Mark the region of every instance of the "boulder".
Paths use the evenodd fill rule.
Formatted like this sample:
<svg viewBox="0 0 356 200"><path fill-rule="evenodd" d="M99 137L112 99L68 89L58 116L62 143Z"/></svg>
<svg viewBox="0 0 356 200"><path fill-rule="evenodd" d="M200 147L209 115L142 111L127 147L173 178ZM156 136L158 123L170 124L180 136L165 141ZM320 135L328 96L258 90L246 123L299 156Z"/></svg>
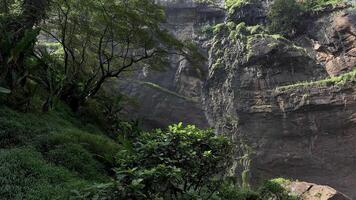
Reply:
<svg viewBox="0 0 356 200"><path fill-rule="evenodd" d="M286 183L285 187L291 194L299 197L304 200L350 200L352 199L343 194L328 186L315 184L306 182L292 182L287 184Z"/></svg>

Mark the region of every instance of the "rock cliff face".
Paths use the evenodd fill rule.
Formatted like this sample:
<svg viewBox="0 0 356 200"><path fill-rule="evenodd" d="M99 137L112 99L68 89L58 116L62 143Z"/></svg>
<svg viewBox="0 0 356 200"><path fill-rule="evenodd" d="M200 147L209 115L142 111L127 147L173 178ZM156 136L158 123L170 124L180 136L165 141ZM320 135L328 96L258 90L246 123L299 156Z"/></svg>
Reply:
<svg viewBox="0 0 356 200"><path fill-rule="evenodd" d="M170 61L171 65L166 67L164 71L159 72L146 69L134 75L132 79L136 81L127 85L121 85L120 91L124 90L126 94L131 96L138 101L139 106L130 112L134 114L143 121L145 127L150 128L165 127L170 124L181 122L195 124L200 127L209 127L201 104L201 93L203 84L208 70L206 66L200 69L193 67L190 63L178 56L171 56ZM207 5L197 4L190 0L160 0L157 2L165 7L167 21L164 25L168 30L182 40L192 40L201 45L207 40L199 34L203 26L210 24L220 23L224 20L225 14L222 10L208 7ZM207 50L201 47L203 52L207 55Z"/></svg>
<svg viewBox="0 0 356 200"><path fill-rule="evenodd" d="M266 179L282 176L334 187L355 199L356 197L356 75L352 70L356 63L356 11L340 5L305 20L304 28L298 36L290 40L278 35L272 35L265 31L263 27L267 21L266 16L271 0L252 1L235 8L226 17L222 10L195 3L191 0L161 0L158 2L165 6L168 20L165 26L180 39L192 39L199 44L202 50L207 52L209 62L205 69L197 69L179 57L171 56L171 64L165 71L157 73L146 69L135 75L132 79L139 80L140 84L123 86L124 90L139 101L140 107L132 111L136 116L143 119L147 128L162 127L179 121L195 124L201 127L213 126L218 133L225 133L238 142L242 137L253 149L251 172L251 180L256 183ZM205 25L222 23L225 18L226 23L215 28L216 36L210 42L200 31ZM142 82L148 82L156 84L155 88L148 87ZM347 73L343 77L329 78ZM164 88L161 92L156 86Z"/></svg>
<svg viewBox="0 0 356 200"><path fill-rule="evenodd" d="M317 185L312 183L302 182L290 182L292 183L287 183L285 184L285 188L293 195L301 197L301 199L306 200L351 200L350 198L332 188L328 186L321 185Z"/></svg>
<svg viewBox="0 0 356 200"><path fill-rule="evenodd" d="M305 22L305 28L300 35L292 40L286 39L278 35L270 35L259 26L265 24L263 9L268 7L267 1L261 1L255 6L247 4L235 9L230 18L234 21L219 25L209 53L209 73L204 90L204 101L209 123L220 133L225 133L237 141L241 138L245 139L254 151L251 169L252 181L256 183L264 179L280 176L330 185L356 199L356 72L350 72L356 64L354 52L356 47L355 38L356 15L355 10L346 9L344 5L336 7L310 19ZM327 78L345 73L341 78Z"/></svg>

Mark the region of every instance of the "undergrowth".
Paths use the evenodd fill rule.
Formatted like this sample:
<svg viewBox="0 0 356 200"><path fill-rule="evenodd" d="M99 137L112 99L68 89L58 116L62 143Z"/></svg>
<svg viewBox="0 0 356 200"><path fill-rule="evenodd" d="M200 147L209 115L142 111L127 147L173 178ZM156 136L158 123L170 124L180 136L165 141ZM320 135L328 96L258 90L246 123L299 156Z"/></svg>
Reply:
<svg viewBox="0 0 356 200"><path fill-rule="evenodd" d="M348 83L355 83L356 81L356 69L353 70L353 71L337 76L324 79L316 81L306 82L302 82L294 84L278 87L276 89L277 92L281 92L299 88L303 89L307 89L312 87L316 87L335 86L342 86Z"/></svg>
<svg viewBox="0 0 356 200"><path fill-rule="evenodd" d="M0 106L0 143L1 147L0 152L0 199L27 199L31 200L46 199L69 199L72 194L72 190L89 187L93 184L110 180L111 169L114 164L114 158L120 147L117 143L105 135L97 126L83 123L76 114L73 114L66 106L62 105L54 111L47 113L36 112L36 111L25 113L19 112L4 106Z"/></svg>

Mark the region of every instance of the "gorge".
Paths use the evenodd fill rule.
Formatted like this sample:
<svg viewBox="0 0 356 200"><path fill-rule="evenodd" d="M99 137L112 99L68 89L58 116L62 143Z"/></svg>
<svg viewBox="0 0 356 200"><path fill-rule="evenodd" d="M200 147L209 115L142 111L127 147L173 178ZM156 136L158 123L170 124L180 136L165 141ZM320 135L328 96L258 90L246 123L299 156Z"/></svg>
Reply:
<svg viewBox="0 0 356 200"><path fill-rule="evenodd" d="M217 133L223 133L236 140L244 138L254 151L251 164L251 180L256 184L266 179L276 177L286 177L320 184L329 185L356 199L356 92L354 67L356 63L356 10L346 3L332 6L305 18L302 26L295 37L288 39L282 36L267 33L261 28L267 21L267 14L271 1L250 1L227 12L221 9L204 4L198 4L188 0L166 2L167 26L178 38L194 40L207 57L207 64L201 68L196 68L176 57L172 57L172 65L160 75L140 73L141 80L151 82L175 92L179 97L155 89L138 86L129 89L129 94L136 96L142 104L138 116L143 118L146 123L160 127L180 120L186 123L192 123L202 127L214 127ZM203 28L221 23L219 30L213 38L202 32ZM146 101L148 96L155 98L155 101ZM169 113L174 113L171 118Z"/></svg>
<svg viewBox="0 0 356 200"><path fill-rule="evenodd" d="M0 0L0 200L123 200L356 200L356 0Z"/></svg>

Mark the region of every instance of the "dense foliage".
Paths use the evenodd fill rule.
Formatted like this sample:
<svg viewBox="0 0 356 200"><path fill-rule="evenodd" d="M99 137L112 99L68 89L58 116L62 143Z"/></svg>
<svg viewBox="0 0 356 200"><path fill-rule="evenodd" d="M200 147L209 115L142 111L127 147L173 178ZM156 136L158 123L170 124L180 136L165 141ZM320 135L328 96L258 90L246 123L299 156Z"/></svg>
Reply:
<svg viewBox="0 0 356 200"><path fill-rule="evenodd" d="M271 181L267 181L258 191L254 192L246 186L241 186L235 183L236 178L229 177L228 172L233 160L233 145L228 139L222 136L217 136L210 130L201 130L194 126L189 125L185 127L180 124L169 126L167 130L163 130L159 129L152 132L143 132L128 140L123 140L124 149L119 152L117 156L116 178L114 182L105 184L96 185L83 191L77 191L77 199L84 199L158 199L195 200L202 199L206 200L210 199L217 200L263 200L277 197L278 199L291 200L297 199L288 195L288 192L281 186L281 182Z"/></svg>
<svg viewBox="0 0 356 200"><path fill-rule="evenodd" d="M125 148L119 152L117 157L116 180L112 186L112 198L119 199L193 199L204 196L207 199L215 193L220 187L225 176L231 160L232 145L227 139L221 136L217 136L210 130L201 130L193 126L189 126L183 127L181 124L171 126L166 130L156 130L152 132L143 132L130 140L124 140ZM95 196L97 192L92 193Z"/></svg>
<svg viewBox="0 0 356 200"><path fill-rule="evenodd" d="M291 0L275 0L271 6L268 14L269 24L269 28L271 32L276 33L282 34L286 36L291 36L295 35L298 29L300 30L304 29L300 27L302 27L305 20L312 17L325 9L329 7L332 7L344 1L341 0L307 0L303 1Z"/></svg>
<svg viewBox="0 0 356 200"><path fill-rule="evenodd" d="M141 131L135 131L133 127L125 133L117 133L117 140L110 139L97 127L79 120L79 116L63 105L57 110L44 114L35 112L31 113L23 113L1 106L0 111L0 144L3 148L0 152L1 181L2 185L0 189L1 199L58 199L95 199L99 197L103 199L162 199L219 199L223 200L266 199L261 197L262 191L272 191L263 194L276 195L286 195L284 189L279 187L282 193L267 185L255 192L234 183L226 174L232 160L231 148L232 143L223 136L217 136L210 130L202 130L192 126L172 125L167 130Z"/></svg>
<svg viewBox="0 0 356 200"><path fill-rule="evenodd" d="M269 27L272 32L280 33L284 35L293 35L296 31L300 22L299 16L301 16L303 12L302 7L296 0L275 0L273 4L270 9L269 15L268 15L270 22L270 23Z"/></svg>
<svg viewBox="0 0 356 200"><path fill-rule="evenodd" d="M176 54L184 57L192 63L197 63L203 58L192 43L179 41L169 34L161 25L165 18L163 9L152 0L107 0L99 1L55 0L51 1L43 0L33 0L31 1L6 1L2 5L0 16L0 44L1 51L0 60L0 86L10 89L9 103L17 107L29 104L33 96L40 91L43 101L43 110L47 111L53 108L55 100L60 99L64 101L74 110L78 110L80 106L99 92L106 81L112 78L118 78L128 73L144 67L159 69L167 65L167 55Z"/></svg>

